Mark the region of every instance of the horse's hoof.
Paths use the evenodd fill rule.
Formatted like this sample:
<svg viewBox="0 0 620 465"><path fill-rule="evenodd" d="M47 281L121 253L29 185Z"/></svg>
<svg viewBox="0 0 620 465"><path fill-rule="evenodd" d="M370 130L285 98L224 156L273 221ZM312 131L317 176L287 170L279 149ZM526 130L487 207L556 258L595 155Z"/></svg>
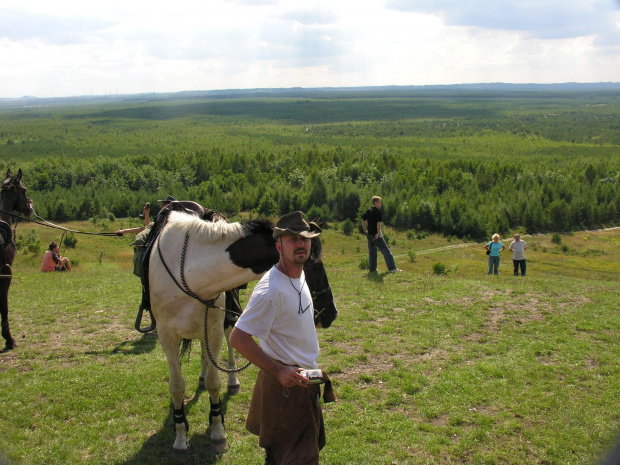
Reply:
<svg viewBox="0 0 620 465"><path fill-rule="evenodd" d="M185 449L173 448L173 451L175 455L181 455L179 456L188 455L190 452L190 448L189 444L186 443L186 447Z"/></svg>
<svg viewBox="0 0 620 465"><path fill-rule="evenodd" d="M238 394L240 391L240 384L235 384L237 385L228 385L227 388L229 394Z"/></svg>
<svg viewBox="0 0 620 465"><path fill-rule="evenodd" d="M6 343L4 349L1 350L0 353L4 353L14 349L19 346L17 344L14 340L9 340L11 341L6 341Z"/></svg>
<svg viewBox="0 0 620 465"><path fill-rule="evenodd" d="M216 453L220 454L228 450L228 446L227 441L226 439L219 439L215 440L211 439L211 445Z"/></svg>

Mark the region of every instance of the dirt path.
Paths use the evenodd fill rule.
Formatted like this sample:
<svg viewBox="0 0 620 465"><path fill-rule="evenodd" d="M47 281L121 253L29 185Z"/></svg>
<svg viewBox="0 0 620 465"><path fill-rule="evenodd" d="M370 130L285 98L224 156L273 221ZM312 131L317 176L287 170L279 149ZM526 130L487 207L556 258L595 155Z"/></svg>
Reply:
<svg viewBox="0 0 620 465"><path fill-rule="evenodd" d="M416 254L423 254L441 251L472 246L478 246L483 247L484 243L472 242L467 242L469 243L464 243L433 248L429 249L415 251ZM619 230L620 227L612 227L611 228L607 228L591 230L574 231L577 232L582 232L586 233L591 232L602 232L606 231ZM547 236L551 234L532 234L530 235L521 235L522 238L531 237L536 237ZM404 257L408 255L402 254L401 255L395 256L395 258Z"/></svg>

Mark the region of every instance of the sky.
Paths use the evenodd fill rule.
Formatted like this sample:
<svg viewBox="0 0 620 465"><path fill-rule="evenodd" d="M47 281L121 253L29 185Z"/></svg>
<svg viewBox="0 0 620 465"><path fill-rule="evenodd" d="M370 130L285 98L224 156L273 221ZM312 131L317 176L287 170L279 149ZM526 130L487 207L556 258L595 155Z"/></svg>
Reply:
<svg viewBox="0 0 620 465"><path fill-rule="evenodd" d="M0 98L47 97L260 88L381 86L386 85L438 85L493 82L516 83L620 82L620 0L170 0L85 0L0 0Z"/></svg>

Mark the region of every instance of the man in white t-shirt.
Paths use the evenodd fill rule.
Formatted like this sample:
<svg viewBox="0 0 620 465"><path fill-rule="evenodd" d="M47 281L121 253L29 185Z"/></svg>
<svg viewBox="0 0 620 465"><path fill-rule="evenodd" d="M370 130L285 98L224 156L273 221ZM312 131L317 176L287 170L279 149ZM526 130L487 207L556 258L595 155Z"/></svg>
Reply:
<svg viewBox="0 0 620 465"><path fill-rule="evenodd" d="M309 379L301 374L302 369L318 369L319 344L314 323L314 312L311 295L305 280L303 266L310 256L311 240L322 232L316 223L308 223L302 212L294 212L280 217L274 229L275 246L280 256L278 263L267 272L256 286L248 303L231 334L230 341L231 345L251 362L260 368L245 426L250 432L259 436L259 445L266 450L266 464L280 464L293 463L318 464L319 450L326 444L321 407L319 402L320 388L318 384L310 384ZM334 397L329 383L329 401ZM326 384L325 400L328 401L328 389ZM258 345L252 337L260 339Z"/></svg>
<svg viewBox="0 0 620 465"><path fill-rule="evenodd" d="M524 251L527 247L525 241L520 240L520 234L518 233L514 235L514 241L510 244L509 248L513 253L513 257L514 276L519 276L519 267L521 271L521 276L525 276L526 272L526 260Z"/></svg>

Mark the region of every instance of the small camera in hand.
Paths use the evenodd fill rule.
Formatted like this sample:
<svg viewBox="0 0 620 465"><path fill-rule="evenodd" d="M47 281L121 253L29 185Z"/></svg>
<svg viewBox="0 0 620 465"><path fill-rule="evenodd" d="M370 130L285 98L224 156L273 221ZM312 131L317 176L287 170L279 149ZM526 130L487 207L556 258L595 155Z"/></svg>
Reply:
<svg viewBox="0 0 620 465"><path fill-rule="evenodd" d="M301 371L300 374L308 379L308 383L313 384L320 384L324 382L322 370L318 369L307 369Z"/></svg>

